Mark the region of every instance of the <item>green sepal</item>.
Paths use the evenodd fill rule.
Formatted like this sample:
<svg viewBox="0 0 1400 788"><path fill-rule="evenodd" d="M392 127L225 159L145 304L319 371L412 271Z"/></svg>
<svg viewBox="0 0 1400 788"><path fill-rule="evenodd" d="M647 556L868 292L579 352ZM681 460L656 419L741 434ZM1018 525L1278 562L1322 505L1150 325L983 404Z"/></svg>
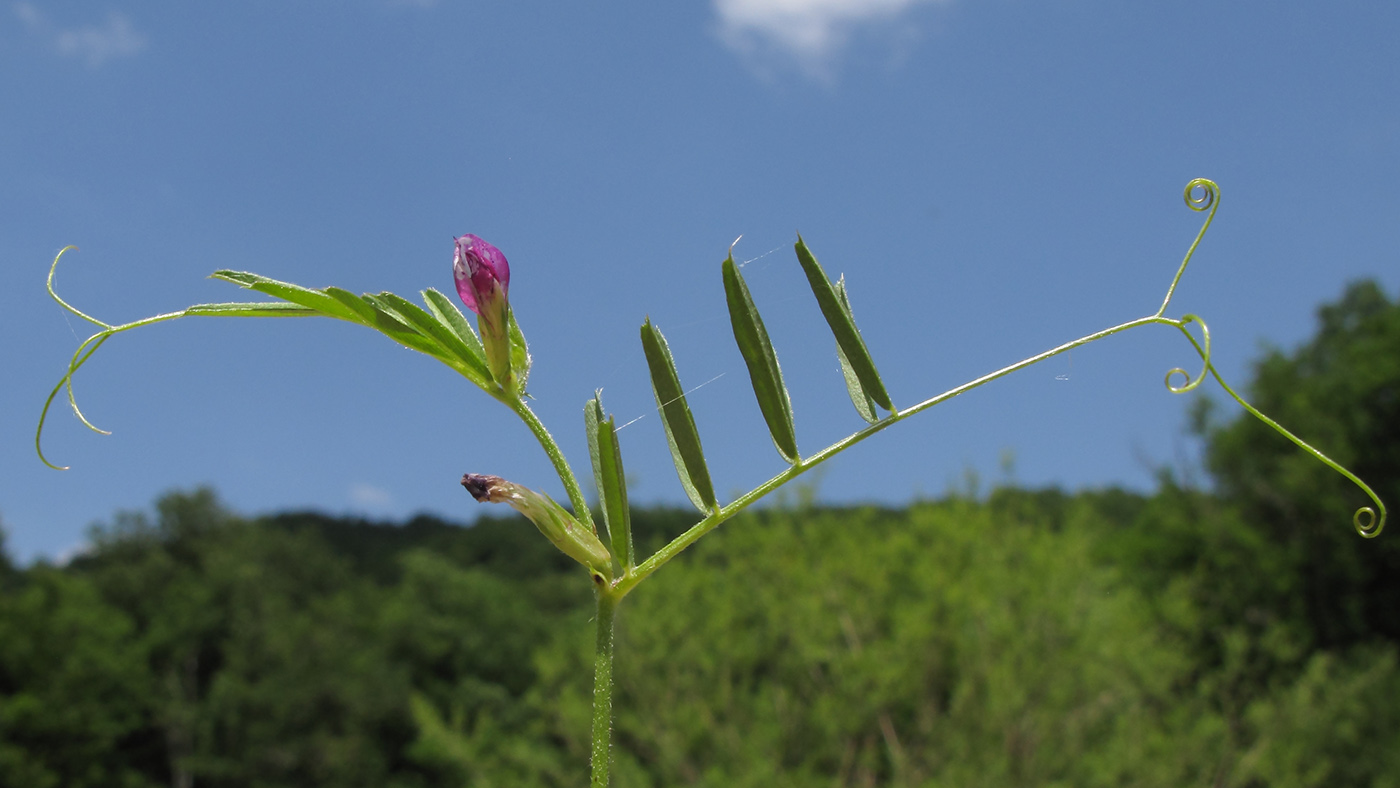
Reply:
<svg viewBox="0 0 1400 788"><path fill-rule="evenodd" d="M841 346L838 341L836 345L836 351L838 359L851 401L860 416L869 423L873 424L877 422L879 418L874 410L875 405L872 399L866 392ZM850 314L849 302L844 283L844 276L835 285L836 294L843 310Z"/></svg>
<svg viewBox="0 0 1400 788"><path fill-rule="evenodd" d="M848 364L859 381L864 392L876 404L888 411L894 411L893 405L866 346L855 324L848 306L844 309L830 281L800 235L795 245L798 259L806 275L813 293L844 357L843 367Z"/></svg>
<svg viewBox="0 0 1400 788"><path fill-rule="evenodd" d="M801 458L797 447L789 394L783 382L778 360L748 289L731 254L723 264L723 280L734 336L746 363L754 392L776 448L786 461L795 465Z"/></svg>
<svg viewBox="0 0 1400 788"><path fill-rule="evenodd" d="M625 574L635 566L635 558L630 523L630 511L619 443L616 434L615 419L610 415L604 420L600 390L585 404L585 424L594 476L599 496L599 502L614 556Z"/></svg>
<svg viewBox="0 0 1400 788"><path fill-rule="evenodd" d="M650 373L655 398L680 481L692 503L702 512L708 514L716 508L716 498L693 417L680 384L672 355L664 337L648 318L641 328L641 338Z"/></svg>
<svg viewBox="0 0 1400 788"><path fill-rule="evenodd" d="M510 366L516 382L515 389L517 393L523 396L526 392L527 382L532 363L532 358L529 352L527 343L519 327L514 314L514 310L507 307L509 317L508 322L509 352Z"/></svg>

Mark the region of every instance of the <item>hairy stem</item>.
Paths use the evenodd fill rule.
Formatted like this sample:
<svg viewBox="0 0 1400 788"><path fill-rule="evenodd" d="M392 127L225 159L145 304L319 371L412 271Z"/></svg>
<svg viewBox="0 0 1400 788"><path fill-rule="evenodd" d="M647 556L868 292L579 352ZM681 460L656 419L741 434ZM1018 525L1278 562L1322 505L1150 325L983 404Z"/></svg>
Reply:
<svg viewBox="0 0 1400 788"><path fill-rule="evenodd" d="M606 788L609 782L614 652L614 625L616 608L621 597L607 589L600 589L597 597L596 638L594 665L595 669L591 747L591 788Z"/></svg>
<svg viewBox="0 0 1400 788"><path fill-rule="evenodd" d="M514 398L509 400L503 400L526 424L535 436L553 465L557 474L565 488L576 518L596 532L589 507L571 467L549 432L523 399Z"/></svg>

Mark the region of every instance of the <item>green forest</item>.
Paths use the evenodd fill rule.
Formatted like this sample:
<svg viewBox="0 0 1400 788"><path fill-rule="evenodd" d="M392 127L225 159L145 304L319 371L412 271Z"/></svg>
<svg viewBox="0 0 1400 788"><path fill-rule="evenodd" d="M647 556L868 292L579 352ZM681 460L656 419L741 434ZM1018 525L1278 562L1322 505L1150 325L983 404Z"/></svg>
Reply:
<svg viewBox="0 0 1400 788"><path fill-rule="evenodd" d="M1362 540L1349 518L1367 499L1349 482L1219 396L1194 395L1185 426L1205 444L1205 469L1161 469L1155 493L996 487L893 508L820 506L801 493L726 523L629 598L619 612L614 783L627 788L650 786L1400 786L1400 532ZM587 574L520 517L483 517L469 527L426 517L386 524L295 512L251 520L230 512L210 489L163 496L149 513L120 513L91 532L91 549L63 566L0 564L0 785L18 788L576 786L587 784L593 607ZM1315 335L1302 347L1264 351L1246 388L1251 402L1370 483L1389 505L1400 505L1400 304L1364 281L1320 309ZM643 555L692 524L692 510L638 509L631 522Z"/></svg>

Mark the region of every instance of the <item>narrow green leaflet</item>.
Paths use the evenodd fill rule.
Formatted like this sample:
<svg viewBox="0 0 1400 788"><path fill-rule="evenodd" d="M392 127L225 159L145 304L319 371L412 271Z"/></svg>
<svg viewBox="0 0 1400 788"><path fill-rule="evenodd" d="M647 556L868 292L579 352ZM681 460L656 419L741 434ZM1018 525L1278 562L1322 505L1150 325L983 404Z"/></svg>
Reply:
<svg viewBox="0 0 1400 788"><path fill-rule="evenodd" d="M601 403L601 389L597 389L594 397L586 401L584 409L585 427L585 433L588 444L591 464L594 474L595 485L599 495L599 506L603 513L606 527L611 535L611 526L607 521L608 510L606 503L607 492L601 468L599 453L598 426L604 419Z"/></svg>
<svg viewBox="0 0 1400 788"><path fill-rule="evenodd" d="M375 303L391 311L403 323L444 347L460 346L465 354L466 349L457 335L430 315L421 307L392 292L384 291L374 296Z"/></svg>
<svg viewBox="0 0 1400 788"><path fill-rule="evenodd" d="M616 434L615 420L611 415L604 419L601 403L601 389L585 406L585 424L594 474L600 500L600 505L611 544L613 556L617 558L624 574L635 566L635 558L630 525L630 512L619 444Z"/></svg>
<svg viewBox="0 0 1400 788"><path fill-rule="evenodd" d="M843 309L835 289L799 234L795 247L797 255L821 310L837 342L838 348L844 356L843 369L848 366L852 369L866 394L878 405L888 411L894 411L892 403L866 346L854 322L849 307Z"/></svg>
<svg viewBox="0 0 1400 788"><path fill-rule="evenodd" d="M453 329L415 304L391 292L381 292L377 298L380 302L392 308L399 317L405 320L420 332L433 340L451 356L444 360L478 385L485 385L492 379L483 360L477 356ZM453 358L459 363L451 364Z"/></svg>
<svg viewBox="0 0 1400 788"><path fill-rule="evenodd" d="M874 410L875 405L871 397L867 394L841 346L838 341L836 345L836 352L851 401L861 417L869 423L873 424L879 420ZM835 285L836 294L843 310L850 316L851 312L844 282L844 276Z"/></svg>
<svg viewBox="0 0 1400 788"><path fill-rule="evenodd" d="M219 270L210 277L220 279L306 307L310 308L329 316L353 322L361 322L355 312L335 298L322 291L315 290L250 273L225 270Z"/></svg>
<svg viewBox="0 0 1400 788"><path fill-rule="evenodd" d="M723 280L734 336L747 365L753 388L774 443L781 456L790 463L796 464L800 459L797 445L789 395L783 381L778 361L761 319L746 285L731 254L723 264Z"/></svg>
<svg viewBox="0 0 1400 788"><path fill-rule="evenodd" d="M614 554L617 558L624 574L629 572L635 565L635 554L630 523L630 510L626 488L625 476L614 416L610 415L607 420L599 424L598 440L603 473L611 488L606 499L605 514L607 518L610 538Z"/></svg>
<svg viewBox="0 0 1400 788"><path fill-rule="evenodd" d="M455 303L438 291L429 287L421 293L429 309L439 321L453 330L478 360L483 368L486 368L484 349L475 331Z"/></svg>
<svg viewBox="0 0 1400 788"><path fill-rule="evenodd" d="M340 288L332 286L325 288L325 292L343 304L360 317L358 321L367 326L373 327L376 320L376 313L374 307L367 302L360 296Z"/></svg>
<svg viewBox="0 0 1400 788"><path fill-rule="evenodd" d="M716 508L716 498L708 471L696 426L679 381L673 358L664 337L648 318L641 328L641 338L650 373L654 393L676 469L682 485L693 504L702 512L708 514Z"/></svg>
<svg viewBox="0 0 1400 788"><path fill-rule="evenodd" d="M241 302L239 303L216 303L195 305L185 309L184 314L197 316L286 317L318 316L323 313L313 309L289 302Z"/></svg>
<svg viewBox="0 0 1400 788"><path fill-rule="evenodd" d="M443 360L447 360L445 349L430 337L425 335L410 323L408 318L398 314L397 309L381 296L370 294L363 294L362 299L375 309L376 317L372 327L403 345Z"/></svg>

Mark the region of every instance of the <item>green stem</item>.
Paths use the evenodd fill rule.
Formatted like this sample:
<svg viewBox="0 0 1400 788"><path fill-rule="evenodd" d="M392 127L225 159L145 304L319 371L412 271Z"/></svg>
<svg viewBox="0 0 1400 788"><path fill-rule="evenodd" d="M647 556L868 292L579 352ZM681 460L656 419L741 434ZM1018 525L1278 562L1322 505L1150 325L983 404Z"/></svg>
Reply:
<svg viewBox="0 0 1400 788"><path fill-rule="evenodd" d="M595 663L595 681L593 705L591 763L591 788L607 788L609 781L614 653L614 625L616 608L621 596L601 588L597 596Z"/></svg>
<svg viewBox="0 0 1400 788"><path fill-rule="evenodd" d="M570 465L550 433L522 398L502 400L525 422L535 436L549 458L567 493L574 511L574 516L596 532L589 507Z"/></svg>

